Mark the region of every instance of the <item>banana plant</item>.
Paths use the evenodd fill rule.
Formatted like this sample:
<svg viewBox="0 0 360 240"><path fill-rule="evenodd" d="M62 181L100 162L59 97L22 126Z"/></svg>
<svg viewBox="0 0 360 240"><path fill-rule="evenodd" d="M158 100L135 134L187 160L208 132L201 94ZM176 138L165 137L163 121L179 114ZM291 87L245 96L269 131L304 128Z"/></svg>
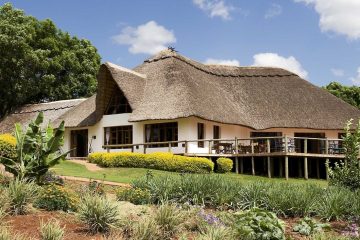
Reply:
<svg viewBox="0 0 360 240"><path fill-rule="evenodd" d="M43 112L40 112L35 120L31 122L24 132L20 124L15 124L15 131L17 156L15 159L11 159L3 157L0 157L0 161L4 164L5 170L11 173L17 178L22 179L34 180L38 183L41 183L42 178L50 168L59 163L60 160L64 159L69 152L61 153L61 147L64 142L64 134L65 132L64 121L54 130L49 123L45 128L41 126L44 120Z"/></svg>

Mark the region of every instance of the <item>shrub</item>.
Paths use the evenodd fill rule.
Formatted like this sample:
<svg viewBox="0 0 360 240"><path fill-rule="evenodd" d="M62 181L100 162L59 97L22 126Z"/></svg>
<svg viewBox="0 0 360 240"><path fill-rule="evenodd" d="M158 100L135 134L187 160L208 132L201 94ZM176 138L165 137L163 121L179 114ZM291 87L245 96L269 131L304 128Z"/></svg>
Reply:
<svg viewBox="0 0 360 240"><path fill-rule="evenodd" d="M16 138L9 134L3 134L1 135L0 136L0 156L12 159L16 158Z"/></svg>
<svg viewBox="0 0 360 240"><path fill-rule="evenodd" d="M59 222L54 220L46 223L42 222L40 224L40 232L41 240L62 240L64 235L64 228L60 227Z"/></svg>
<svg viewBox="0 0 360 240"><path fill-rule="evenodd" d="M345 131L345 136L343 139L343 145L345 156L345 161L341 161L340 163L336 163L334 168L329 167L329 163L327 161L327 166L329 173L329 184L348 188L352 190L360 189L360 167L358 158L360 150L360 119L354 131L351 130L352 120L351 120L346 124Z"/></svg>
<svg viewBox="0 0 360 240"><path fill-rule="evenodd" d="M56 173L52 171L48 171L42 178L42 183L45 184L53 184L62 185L63 187L64 183L64 179L59 176L55 174Z"/></svg>
<svg viewBox="0 0 360 240"><path fill-rule="evenodd" d="M345 218L349 216L353 216L355 213L351 210L353 210L352 205L359 201L351 191L345 188L334 187L330 187L324 190L320 198L317 201L314 210L318 216L329 221L332 220L336 220Z"/></svg>
<svg viewBox="0 0 360 240"><path fill-rule="evenodd" d="M274 213L256 208L242 212L235 214L235 227L237 235L240 239L249 240L260 240L275 239L280 240L285 239L284 229L284 225L282 221L276 217Z"/></svg>
<svg viewBox="0 0 360 240"><path fill-rule="evenodd" d="M119 189L116 193L117 200L122 201L128 201L136 205L140 205L147 204L151 202L151 198L150 191L146 189L135 188L132 188L128 189Z"/></svg>
<svg viewBox="0 0 360 240"><path fill-rule="evenodd" d="M17 234L13 235L11 233L7 227L5 226L0 226L0 240L32 240L30 239L29 238L22 235Z"/></svg>
<svg viewBox="0 0 360 240"><path fill-rule="evenodd" d="M26 182L22 180L16 179L9 183L9 185L5 190L9 198L9 209L8 209L11 214L17 215L21 215L26 213L27 211L27 205L33 201L36 197L37 193L37 188L38 188L36 184L32 182Z"/></svg>
<svg viewBox="0 0 360 240"><path fill-rule="evenodd" d="M216 162L217 164L217 172L220 173L226 173L231 172L231 171L233 168L233 161L231 159L227 158L218 158Z"/></svg>
<svg viewBox="0 0 360 240"><path fill-rule="evenodd" d="M81 221L88 225L90 231L94 233L99 232L109 232L110 229L117 226L120 222L119 216L119 211L117 205L113 203L103 196L95 195L86 195L81 199L78 210L78 215Z"/></svg>
<svg viewBox="0 0 360 240"><path fill-rule="evenodd" d="M143 218L135 224L134 225L132 231L132 239L141 240L159 240L163 238L160 238L159 228L157 224L156 224L154 220L146 218Z"/></svg>
<svg viewBox="0 0 360 240"><path fill-rule="evenodd" d="M298 222L294 227L293 230L294 232L298 232L302 235L306 235L307 236L312 235L316 233L324 231L322 230L325 229L330 229L330 225L329 224L325 224L319 223L316 221L308 217L306 217Z"/></svg>
<svg viewBox="0 0 360 240"><path fill-rule="evenodd" d="M305 216L309 214L313 211L314 206L318 199L321 195L323 191L320 187L314 184L298 184L278 183L271 185L268 190L268 196L266 205L268 210L275 212L276 214L284 216L284 217Z"/></svg>
<svg viewBox="0 0 360 240"><path fill-rule="evenodd" d="M212 161L206 158L193 157L189 157L176 155L169 153L153 153L147 154L124 152L118 152L116 153L96 153L90 154L88 158L89 162L98 164L103 167L125 167L146 168L162 170L169 171L181 172L198 173L208 173L214 170L214 165Z"/></svg>
<svg viewBox="0 0 360 240"><path fill-rule="evenodd" d="M57 127L59 128L54 129L49 125L44 129L41 127L44 117L42 112L40 112L35 120L30 123L25 132L23 131L23 127L19 124L15 124L16 147L16 151L22 154L16 154L16 158L12 159L5 156L0 156L0 162L4 164L6 171L10 172L16 177L20 179L26 179L35 180L39 183L44 174L49 170L49 168L59 163L59 161L65 158L68 152L64 153L59 150L63 144L64 132L65 132L64 121Z"/></svg>
<svg viewBox="0 0 360 240"><path fill-rule="evenodd" d="M68 211L76 211L79 200L76 194L65 187L53 184L49 184L51 185L46 185L42 187L37 198L34 203L35 207L49 211L53 211L60 210L67 212Z"/></svg>
<svg viewBox="0 0 360 240"><path fill-rule="evenodd" d="M231 240L235 239L233 231L227 227L222 226L220 227L207 226L205 229L205 231L199 234L200 235L196 237L195 240Z"/></svg>
<svg viewBox="0 0 360 240"><path fill-rule="evenodd" d="M155 221L160 227L161 233L162 231L162 238L165 239L169 239L177 232L178 232L184 222L185 214L178 208L175 205L171 204L172 205L166 204L162 204L158 209L155 215Z"/></svg>

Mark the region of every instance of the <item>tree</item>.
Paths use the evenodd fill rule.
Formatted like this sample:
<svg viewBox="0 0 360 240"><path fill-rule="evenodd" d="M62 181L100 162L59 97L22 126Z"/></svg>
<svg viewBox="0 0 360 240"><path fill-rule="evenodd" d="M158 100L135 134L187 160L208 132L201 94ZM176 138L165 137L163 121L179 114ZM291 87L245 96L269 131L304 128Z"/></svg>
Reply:
<svg viewBox="0 0 360 240"><path fill-rule="evenodd" d="M63 145L65 128L63 122L54 130L49 124L44 130L41 126L44 119L43 113L41 111L36 119L30 123L25 131L22 130L22 126L19 124L15 124L16 150L16 156L13 160L4 156L0 156L0 163L4 164L5 170L13 174L17 178L21 180L25 179L30 180L36 180L39 184L41 181L43 176L48 172L49 168L59 163L59 161L64 159L69 152L62 153L60 148Z"/></svg>
<svg viewBox="0 0 360 240"><path fill-rule="evenodd" d="M355 86L347 87L349 86L344 86L337 82L331 82L331 83L324 87L324 89L328 91L332 94L350 104L358 108L360 108L360 87Z"/></svg>
<svg viewBox="0 0 360 240"><path fill-rule="evenodd" d="M59 30L51 20L46 20L40 21L33 17L25 15L23 11L13 8L9 2L0 7L0 112L0 118L23 104L30 103L43 102L91 96L95 92L97 83L96 77L100 64L100 58L95 47L87 40L80 39L71 36L67 33Z"/></svg>

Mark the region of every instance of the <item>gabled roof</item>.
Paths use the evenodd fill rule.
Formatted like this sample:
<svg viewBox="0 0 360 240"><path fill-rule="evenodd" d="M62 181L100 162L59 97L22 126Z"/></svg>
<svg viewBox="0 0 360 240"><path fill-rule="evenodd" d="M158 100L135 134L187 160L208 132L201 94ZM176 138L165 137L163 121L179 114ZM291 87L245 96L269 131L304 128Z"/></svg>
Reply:
<svg viewBox="0 0 360 240"><path fill-rule="evenodd" d="M107 62L101 66L98 76L98 93L58 117L56 123L64 119L67 127L82 127L96 124L102 117L111 95L115 88L119 88L127 99L133 111L130 115L129 121L135 122L149 120L167 120L194 116L204 119L227 124L235 124L249 127L253 129L284 128L335 129L343 129L345 122L352 118L356 119L360 118L360 110L350 105L322 89L301 78L297 75L284 69L265 67L238 67L214 65L205 65L187 58L169 50L165 50L153 57L146 60L139 66L131 70Z"/></svg>
<svg viewBox="0 0 360 240"><path fill-rule="evenodd" d="M11 114L4 118L0 123L0 133L9 133L13 132L15 123L19 123L23 125L26 125L30 123L30 121L35 119L39 112L44 112L44 123L52 122L60 116L74 107L81 103L87 99L74 99L72 100L68 100L56 101L47 103L31 104L26 105L18 109Z"/></svg>

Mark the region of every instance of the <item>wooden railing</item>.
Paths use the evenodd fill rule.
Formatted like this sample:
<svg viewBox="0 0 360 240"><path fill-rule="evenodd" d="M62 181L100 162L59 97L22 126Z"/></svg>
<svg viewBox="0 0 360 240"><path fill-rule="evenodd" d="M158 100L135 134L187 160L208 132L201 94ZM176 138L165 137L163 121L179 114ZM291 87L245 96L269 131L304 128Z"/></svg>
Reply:
<svg viewBox="0 0 360 240"><path fill-rule="evenodd" d="M108 145L103 145L103 148L109 152L113 149L128 149L134 152L141 152L146 153L148 149L163 151L166 147L168 152L174 152L181 154L190 154L229 155L263 154L268 155L276 153L296 153L311 154L336 155L343 154L342 139L314 138L281 136L277 137L262 137L244 138L222 139L211 139L189 140L172 141L162 142L153 142L130 144ZM199 142L203 143L201 148L197 146ZM162 147L152 147L156 145L161 146Z"/></svg>

